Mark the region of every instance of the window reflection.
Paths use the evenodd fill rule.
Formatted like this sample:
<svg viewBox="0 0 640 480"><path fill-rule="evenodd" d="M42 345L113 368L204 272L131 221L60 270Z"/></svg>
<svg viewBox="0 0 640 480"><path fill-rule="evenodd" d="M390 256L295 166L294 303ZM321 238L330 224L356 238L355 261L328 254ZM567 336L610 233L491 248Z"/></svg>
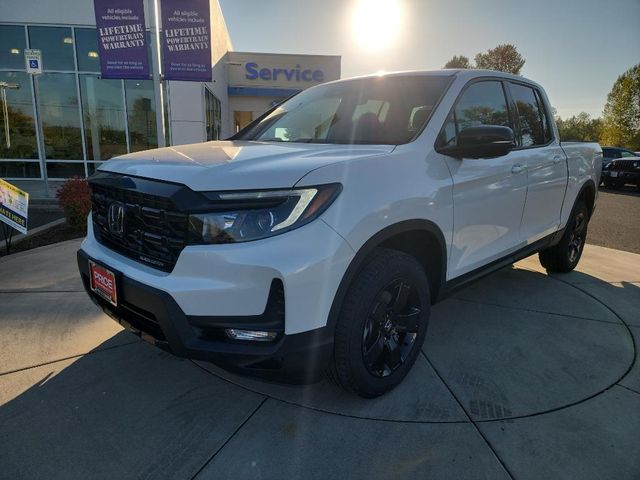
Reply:
<svg viewBox="0 0 640 480"><path fill-rule="evenodd" d="M125 85L128 116L128 122L130 142L130 150L133 152L157 147L157 141L156 118L154 100L154 93L152 81L142 80L125 80Z"/></svg>
<svg viewBox="0 0 640 480"><path fill-rule="evenodd" d="M533 89L523 85L511 83L510 89L517 107L520 131L519 142L521 147L529 147L546 143L544 129L542 121L542 116L538 106L537 100Z"/></svg>
<svg viewBox="0 0 640 480"><path fill-rule="evenodd" d="M82 102L84 118L85 140L88 160L106 160L114 156L126 153L125 120L121 80L101 79L93 75L80 75L80 81Z"/></svg>
<svg viewBox="0 0 640 480"><path fill-rule="evenodd" d="M483 125L491 125L506 126L513 129L502 84L496 81L482 81L470 85L461 96L454 110L452 110L439 135L439 145L449 145L455 142L458 133L467 128Z"/></svg>
<svg viewBox="0 0 640 480"><path fill-rule="evenodd" d="M57 162L47 162L47 174L50 179L63 178L68 178L78 176L85 177L84 163L76 162L67 163Z"/></svg>
<svg viewBox="0 0 640 480"><path fill-rule="evenodd" d="M6 89L6 93L8 117L4 118L4 109L0 107L0 158L31 159L38 158L30 80L27 74L23 72L0 72L0 81L18 85L19 89ZM5 120L9 124L10 148L8 148L5 133Z"/></svg>
<svg viewBox="0 0 640 480"><path fill-rule="evenodd" d="M75 70L73 55L73 38L71 28L63 27L29 27L29 35L31 48L36 49L40 49L42 53L42 65L45 70L66 70L71 71Z"/></svg>
<svg viewBox="0 0 640 480"><path fill-rule="evenodd" d="M207 141L216 140L220 140L221 122L221 104L218 98L213 95L209 90L205 88L205 109L206 131Z"/></svg>
<svg viewBox="0 0 640 480"><path fill-rule="evenodd" d="M46 158L47 172L51 178L61 178L93 172L102 161L127 152L127 125L128 121L130 152L154 148L158 146L154 89L152 80L125 80L99 79L100 67L96 32L95 28L79 27L0 25L0 81L20 85L19 90L6 90L8 114L6 120L0 103L0 177L17 178L41 178L40 154ZM24 51L29 40L31 48L42 50L44 74L36 77L36 97L42 130L43 152L39 152L36 133L38 127L33 106L34 81L25 71ZM220 103L214 96L207 100L207 134L213 138L220 137ZM168 85L164 85L165 119L168 123ZM5 119L9 125L11 147L7 147L4 126ZM149 54L156 38L147 32ZM168 127L166 133L168 144L169 134Z"/></svg>
<svg viewBox="0 0 640 480"><path fill-rule="evenodd" d="M0 178L40 178L40 166L38 162L8 162L2 161L0 164Z"/></svg>
<svg viewBox="0 0 640 480"><path fill-rule="evenodd" d="M88 162L87 165L88 175L92 175L98 168L101 164L101 162Z"/></svg>
<svg viewBox="0 0 640 480"><path fill-rule="evenodd" d="M460 132L465 128L483 125L494 125L507 126L511 127L507 107L506 100L501 83L488 81L486 82L479 82L472 85L466 90L455 109L456 118Z"/></svg>
<svg viewBox="0 0 640 480"><path fill-rule="evenodd" d="M76 28L75 32L78 68L79 71L91 71L100 72L100 65L96 29Z"/></svg>
<svg viewBox="0 0 640 480"><path fill-rule="evenodd" d="M26 46L25 33L24 27L20 26L0 26L0 68L25 69L25 61L23 51Z"/></svg>
<svg viewBox="0 0 640 480"><path fill-rule="evenodd" d="M39 109L44 137L46 158L54 159L83 160L77 93L74 74L44 74L38 77L39 85Z"/></svg>

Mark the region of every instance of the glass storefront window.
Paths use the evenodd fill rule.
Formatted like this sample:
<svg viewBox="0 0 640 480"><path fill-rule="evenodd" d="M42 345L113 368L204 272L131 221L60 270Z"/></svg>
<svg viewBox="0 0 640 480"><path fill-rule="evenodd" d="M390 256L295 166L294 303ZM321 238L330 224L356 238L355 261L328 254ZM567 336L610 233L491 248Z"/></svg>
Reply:
<svg viewBox="0 0 640 480"><path fill-rule="evenodd" d="M206 87L205 90L205 109L206 131L206 137L207 141L220 139L221 123L221 104L218 98L213 95Z"/></svg>
<svg viewBox="0 0 640 480"><path fill-rule="evenodd" d="M79 71L91 71L100 72L100 65L96 29L80 28L76 28L75 32L78 68Z"/></svg>
<svg viewBox="0 0 640 480"><path fill-rule="evenodd" d="M92 175L98 168L101 164L103 162L89 162L87 163L88 175Z"/></svg>
<svg viewBox="0 0 640 480"><path fill-rule="evenodd" d="M18 89L6 89L7 110L8 114L7 118L4 117L4 109L0 102L0 158L21 159L34 159L38 158L30 79L25 72L0 72L0 81L19 86ZM10 147L7 147L7 139L5 135L5 128L8 122Z"/></svg>
<svg viewBox="0 0 640 480"><path fill-rule="evenodd" d="M125 126L125 117L121 80L100 79L93 75L80 75L80 82L83 112L84 116L85 142L88 160L106 160L114 156L127 153Z"/></svg>
<svg viewBox="0 0 640 480"><path fill-rule="evenodd" d="M155 104L153 84L151 80L125 80L125 85L130 143L130 151L133 152L152 148L156 148L158 144L157 138Z"/></svg>
<svg viewBox="0 0 640 480"><path fill-rule="evenodd" d="M0 178L40 178L40 166L38 162L10 162L0 161Z"/></svg>
<svg viewBox="0 0 640 480"><path fill-rule="evenodd" d="M75 74L65 74L51 73L38 76L39 88L39 96L38 103L44 137L46 159L83 160L82 145Z"/></svg>
<svg viewBox="0 0 640 480"><path fill-rule="evenodd" d="M23 26L2 25L0 28L0 68L20 69L25 70L25 61L23 51L26 47L25 31Z"/></svg>
<svg viewBox="0 0 640 480"><path fill-rule="evenodd" d="M0 176L11 178L42 178L44 165L38 159L45 158L48 177L58 179L78 175L93 174L101 162L122 154L158 147L155 91L152 80L125 80L103 79L99 78L100 66L96 28L88 27L25 25L0 25L0 81L19 85L19 90L6 90L8 114L5 119L0 101ZM44 73L35 80L25 72L24 49L28 47L41 50ZM213 138L220 135L220 103L209 92L207 116L207 134ZM169 145L169 113L168 84L163 84L166 129L165 140ZM156 36L147 31L150 64ZM6 119L9 127L10 148L6 142L4 124ZM34 108L34 90L40 119L36 120ZM39 130L42 146L37 145Z"/></svg>
<svg viewBox="0 0 640 480"><path fill-rule="evenodd" d="M50 179L63 178L68 178L76 176L84 177L85 175L84 163L76 162L71 163L55 162L47 162L47 174Z"/></svg>
<svg viewBox="0 0 640 480"><path fill-rule="evenodd" d="M29 27L30 46L34 49L40 49L42 53L42 65L45 70L66 70L71 71L75 70L73 55L73 38L71 28L63 27Z"/></svg>

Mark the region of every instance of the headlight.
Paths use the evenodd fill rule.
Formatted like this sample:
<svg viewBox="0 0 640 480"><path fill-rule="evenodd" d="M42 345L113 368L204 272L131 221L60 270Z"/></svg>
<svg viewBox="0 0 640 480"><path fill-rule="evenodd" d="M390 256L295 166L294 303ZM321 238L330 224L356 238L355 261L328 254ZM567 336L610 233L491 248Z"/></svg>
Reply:
<svg viewBox="0 0 640 480"><path fill-rule="evenodd" d="M335 199L342 189L341 184L328 184L319 186L287 190L258 191L248 192L206 193L207 197L211 200L209 211L201 213L194 213L189 216L189 244L213 244L243 242L269 237L297 228L311 221L321 214Z"/></svg>
<svg viewBox="0 0 640 480"><path fill-rule="evenodd" d="M640 162L634 161L633 163L633 167L636 168L640 168Z"/></svg>

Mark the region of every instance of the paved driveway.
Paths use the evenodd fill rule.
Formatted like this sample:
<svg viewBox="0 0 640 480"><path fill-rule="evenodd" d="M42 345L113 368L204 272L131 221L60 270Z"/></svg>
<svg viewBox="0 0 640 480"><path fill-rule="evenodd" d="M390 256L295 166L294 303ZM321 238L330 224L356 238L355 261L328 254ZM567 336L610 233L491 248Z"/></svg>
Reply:
<svg viewBox="0 0 640 480"><path fill-rule="evenodd" d="M306 387L277 385L232 375L212 365L176 358L141 341L101 314L85 296L75 269L75 253L80 242L73 241L0 259L0 478L166 478L179 479L300 478L559 479L640 479L640 371L635 344L640 340L640 256L588 245L578 273L548 277L533 257L484 279L435 307L423 353L402 386L379 400L352 398L326 382Z"/></svg>

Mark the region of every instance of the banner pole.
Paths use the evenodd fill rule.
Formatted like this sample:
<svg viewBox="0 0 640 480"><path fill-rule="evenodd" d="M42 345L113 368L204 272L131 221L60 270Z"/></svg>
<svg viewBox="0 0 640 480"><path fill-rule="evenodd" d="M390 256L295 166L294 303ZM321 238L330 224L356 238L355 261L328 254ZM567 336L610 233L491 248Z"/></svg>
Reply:
<svg viewBox="0 0 640 480"><path fill-rule="evenodd" d="M152 74L154 89L156 108L156 122L158 147L162 147L167 146L165 132L168 127L165 123L165 114L164 95L162 69L160 58L161 58L160 26L159 0L149 0L150 7L153 4L153 8L155 31L155 40L156 48L152 50Z"/></svg>

